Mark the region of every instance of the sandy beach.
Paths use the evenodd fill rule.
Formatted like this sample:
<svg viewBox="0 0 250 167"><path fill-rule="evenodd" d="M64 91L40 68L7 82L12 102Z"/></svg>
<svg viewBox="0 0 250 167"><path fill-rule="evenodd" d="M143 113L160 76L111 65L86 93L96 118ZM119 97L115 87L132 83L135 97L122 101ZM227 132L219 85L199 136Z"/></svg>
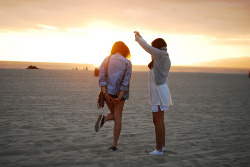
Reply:
<svg viewBox="0 0 250 167"><path fill-rule="evenodd" d="M123 113L123 127L116 152L109 152L108 147L112 144L113 132L113 122L108 122L97 134L94 129L95 121L100 113L107 114L108 110L106 106L102 109L97 109L96 103L98 91L98 77L93 77L93 71L49 70L22 70L0 69L0 167L16 166L35 167L61 166L66 167L72 166L103 167L110 167L114 166L125 167L142 166L167 167L193 167L212 166L221 167L250 166L250 118L249 114L250 104L250 79L244 74L225 74L191 73L171 72L168 81L174 105L170 107L169 111L165 112L166 142L167 151L162 156L147 155L155 146L154 126L150 109L148 87L148 72L132 72L130 100L126 101Z"/></svg>

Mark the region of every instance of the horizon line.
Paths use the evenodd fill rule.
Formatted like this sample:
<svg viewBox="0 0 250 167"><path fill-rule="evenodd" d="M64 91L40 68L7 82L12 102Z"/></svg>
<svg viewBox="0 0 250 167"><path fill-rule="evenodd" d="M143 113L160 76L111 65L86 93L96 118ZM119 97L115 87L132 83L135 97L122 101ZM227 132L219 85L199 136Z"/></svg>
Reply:
<svg viewBox="0 0 250 167"><path fill-rule="evenodd" d="M171 65L171 67L184 67L201 68L215 68L232 69L249 69L250 71L250 66L249 68L247 67L231 67L215 66L205 66L201 64L204 63L208 63L206 62L199 62L201 63L197 63L188 65ZM9 62L26 63L43 63L60 64L76 64L89 65L93 65L95 68L95 64L93 63L86 63L76 62L78 63L74 62L51 62L35 61L26 61L10 60L0 60L0 62ZM147 64L132 64L132 66L147 66ZM210 62L212 61L207 61ZM200 64L202 65L199 65Z"/></svg>

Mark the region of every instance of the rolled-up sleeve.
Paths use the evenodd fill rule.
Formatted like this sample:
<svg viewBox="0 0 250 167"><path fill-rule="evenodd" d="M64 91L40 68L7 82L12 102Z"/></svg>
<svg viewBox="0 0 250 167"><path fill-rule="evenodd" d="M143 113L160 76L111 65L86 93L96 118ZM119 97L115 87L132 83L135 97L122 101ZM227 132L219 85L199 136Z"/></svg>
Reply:
<svg viewBox="0 0 250 167"><path fill-rule="evenodd" d="M129 90L129 86L131 75L132 69L132 65L130 62L127 66L126 71L125 71L123 79L121 84L120 91L125 91L125 92Z"/></svg>
<svg viewBox="0 0 250 167"><path fill-rule="evenodd" d="M102 86L106 86L107 85L106 78L106 70L107 62L107 58L105 58L102 63L100 67L99 82L99 86L101 87Z"/></svg>

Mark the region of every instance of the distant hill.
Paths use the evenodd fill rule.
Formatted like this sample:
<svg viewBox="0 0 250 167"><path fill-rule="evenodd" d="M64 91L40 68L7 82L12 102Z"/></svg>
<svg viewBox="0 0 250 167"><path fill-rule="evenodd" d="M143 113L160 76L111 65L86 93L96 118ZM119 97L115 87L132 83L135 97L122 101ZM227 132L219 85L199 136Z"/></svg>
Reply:
<svg viewBox="0 0 250 167"><path fill-rule="evenodd" d="M234 58L220 59L212 61L199 63L193 64L193 66L212 67L230 68L249 68L250 70L250 57L242 57L238 58Z"/></svg>

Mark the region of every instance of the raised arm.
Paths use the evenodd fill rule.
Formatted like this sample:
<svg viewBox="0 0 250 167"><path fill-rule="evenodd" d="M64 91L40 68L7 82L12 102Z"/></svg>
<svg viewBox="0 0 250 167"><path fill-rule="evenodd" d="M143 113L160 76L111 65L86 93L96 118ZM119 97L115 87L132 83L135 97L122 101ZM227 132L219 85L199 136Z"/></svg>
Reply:
<svg viewBox="0 0 250 167"><path fill-rule="evenodd" d="M160 55L163 51L164 53L164 51L151 46L151 45L148 44L141 36L139 32L135 31L134 34L135 32L135 39L145 51L152 55L153 57L157 59Z"/></svg>

